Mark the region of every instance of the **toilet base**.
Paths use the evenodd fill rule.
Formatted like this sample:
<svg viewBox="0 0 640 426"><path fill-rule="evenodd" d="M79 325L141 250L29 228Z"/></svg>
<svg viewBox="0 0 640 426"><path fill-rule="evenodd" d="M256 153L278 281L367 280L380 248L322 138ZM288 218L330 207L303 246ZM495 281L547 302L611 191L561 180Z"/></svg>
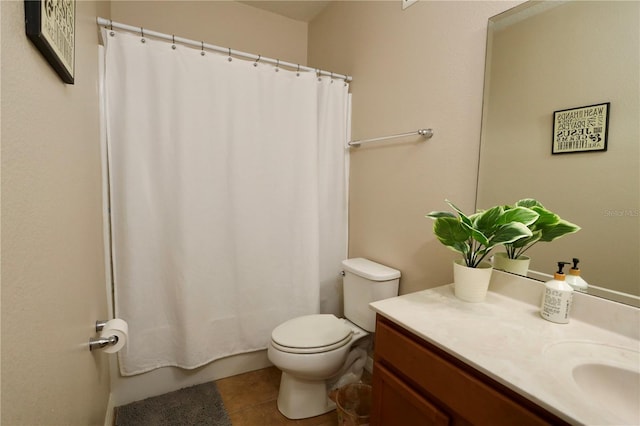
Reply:
<svg viewBox="0 0 640 426"><path fill-rule="evenodd" d="M286 417L293 420L298 419L302 419L317 416L336 409L335 403L329 399L325 380L308 380L297 378L285 372L282 372L279 392L277 402L278 410Z"/></svg>

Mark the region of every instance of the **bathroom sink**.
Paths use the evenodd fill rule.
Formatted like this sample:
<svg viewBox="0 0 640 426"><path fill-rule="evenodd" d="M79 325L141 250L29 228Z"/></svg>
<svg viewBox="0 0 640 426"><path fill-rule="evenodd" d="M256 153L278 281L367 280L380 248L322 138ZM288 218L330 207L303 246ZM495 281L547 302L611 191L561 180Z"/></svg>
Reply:
<svg viewBox="0 0 640 426"><path fill-rule="evenodd" d="M567 379L576 385L583 397L588 400L594 405L613 414L626 424L640 424L640 351L636 348L617 346L604 343L587 341L563 341L547 346L544 351L545 356L557 359L560 367L566 372L571 371Z"/></svg>
<svg viewBox="0 0 640 426"><path fill-rule="evenodd" d="M574 380L583 391L588 394L601 405L605 405L609 410L618 414L621 418L629 421L633 424L639 424L640 420L640 372L605 364L592 364L581 364L574 367L572 373Z"/></svg>

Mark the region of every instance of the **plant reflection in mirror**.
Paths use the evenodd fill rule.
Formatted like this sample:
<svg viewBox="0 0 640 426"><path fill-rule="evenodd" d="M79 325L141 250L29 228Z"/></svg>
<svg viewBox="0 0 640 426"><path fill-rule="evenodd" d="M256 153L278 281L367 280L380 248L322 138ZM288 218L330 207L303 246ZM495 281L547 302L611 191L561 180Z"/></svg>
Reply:
<svg viewBox="0 0 640 426"><path fill-rule="evenodd" d="M565 235L579 231L580 227L559 217L558 215L546 209L541 203L534 199L529 198L520 200L513 206L504 206L505 211L514 210L524 207L538 213L538 219L528 225L533 235L503 244L509 259L517 259L526 251L538 242L549 242L557 239Z"/></svg>

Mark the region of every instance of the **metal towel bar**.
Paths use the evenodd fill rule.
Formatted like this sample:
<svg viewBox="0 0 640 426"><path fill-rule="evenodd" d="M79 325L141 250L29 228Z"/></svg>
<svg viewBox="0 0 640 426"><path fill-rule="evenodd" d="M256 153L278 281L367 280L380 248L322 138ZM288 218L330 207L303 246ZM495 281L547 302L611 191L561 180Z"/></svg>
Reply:
<svg viewBox="0 0 640 426"><path fill-rule="evenodd" d="M431 138L434 134L432 129L428 128L429 129L420 129L416 131L405 133L369 139L350 141L347 145L351 147L356 147L366 143L391 139L414 135L420 135L427 139Z"/></svg>

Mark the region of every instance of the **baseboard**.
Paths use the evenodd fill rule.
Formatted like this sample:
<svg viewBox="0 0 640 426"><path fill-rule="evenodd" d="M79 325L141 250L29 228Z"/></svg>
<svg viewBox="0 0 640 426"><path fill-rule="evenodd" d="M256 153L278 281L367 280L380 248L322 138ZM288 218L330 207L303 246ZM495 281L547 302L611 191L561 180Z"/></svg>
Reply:
<svg viewBox="0 0 640 426"><path fill-rule="evenodd" d="M106 410L105 417L104 426L114 426L115 422L114 413L114 408L115 408L112 395L110 392Z"/></svg>

